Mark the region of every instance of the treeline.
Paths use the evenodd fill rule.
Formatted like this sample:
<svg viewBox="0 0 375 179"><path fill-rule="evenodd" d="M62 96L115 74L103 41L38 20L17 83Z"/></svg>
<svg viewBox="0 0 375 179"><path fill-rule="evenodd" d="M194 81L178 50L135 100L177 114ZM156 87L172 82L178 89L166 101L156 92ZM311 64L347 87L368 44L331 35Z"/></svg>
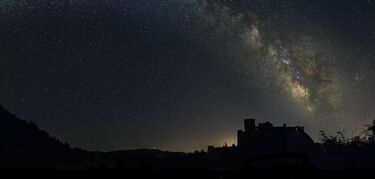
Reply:
<svg viewBox="0 0 375 179"><path fill-rule="evenodd" d="M39 129L35 123L19 119L19 118L7 111L0 105L0 157L0 168L5 169L9 168L10 169L14 168L19 169L25 168L26 169L43 169L47 168L54 169L78 167L84 160L89 160L92 154L89 153L81 149L76 148L72 149L67 143L63 143L54 137L52 137L45 131Z"/></svg>
<svg viewBox="0 0 375 179"><path fill-rule="evenodd" d="M332 168L336 168L361 169L375 169L375 121L367 127L367 128L358 135L351 138L346 137L343 132L337 132L336 135L327 135L324 131L320 131L321 143L325 151L330 159L330 161L334 161Z"/></svg>

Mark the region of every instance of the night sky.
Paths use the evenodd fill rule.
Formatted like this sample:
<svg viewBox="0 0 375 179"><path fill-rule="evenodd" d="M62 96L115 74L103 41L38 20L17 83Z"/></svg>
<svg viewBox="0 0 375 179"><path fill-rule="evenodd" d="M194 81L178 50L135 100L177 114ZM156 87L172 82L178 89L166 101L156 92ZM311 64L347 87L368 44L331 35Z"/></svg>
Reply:
<svg viewBox="0 0 375 179"><path fill-rule="evenodd" d="M375 118L375 1L365 0L318 0L290 1L266 0L158 0L0 0L0 103L21 118L33 121L41 128L65 142L84 149L105 151L122 149L153 148L175 151L187 151L200 150L209 145L222 145L226 142L230 145L236 141L236 129L243 129L243 118L254 118L259 122L270 121L276 125L301 125L318 142L320 129L331 133L342 131L349 136L356 135Z"/></svg>

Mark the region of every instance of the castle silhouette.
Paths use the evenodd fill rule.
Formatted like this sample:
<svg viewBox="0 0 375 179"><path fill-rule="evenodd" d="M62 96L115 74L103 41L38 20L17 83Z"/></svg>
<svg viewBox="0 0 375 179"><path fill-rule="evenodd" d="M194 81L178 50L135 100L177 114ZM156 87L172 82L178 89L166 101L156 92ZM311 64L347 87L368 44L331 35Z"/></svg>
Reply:
<svg viewBox="0 0 375 179"><path fill-rule="evenodd" d="M228 146L220 147L208 146L208 153L219 152L226 152L230 151L235 152L246 153L250 155L253 153L254 155L267 154L278 152L297 152L304 153L309 152L312 148L316 148L319 144L314 143L311 137L304 131L304 127L299 126L291 127L287 127L285 123L283 126L278 127L274 127L272 123L268 122L260 123L256 127L255 119L244 119L244 126L245 130L237 130L237 146L233 145L229 147Z"/></svg>

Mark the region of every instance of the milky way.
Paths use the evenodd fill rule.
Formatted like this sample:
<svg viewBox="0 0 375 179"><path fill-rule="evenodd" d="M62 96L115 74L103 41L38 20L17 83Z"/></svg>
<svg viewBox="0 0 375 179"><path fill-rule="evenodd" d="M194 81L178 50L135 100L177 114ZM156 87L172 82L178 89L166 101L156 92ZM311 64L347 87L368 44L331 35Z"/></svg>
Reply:
<svg viewBox="0 0 375 179"><path fill-rule="evenodd" d="M334 111L339 107L342 101L340 91L332 74L335 70L330 61L333 61L335 57L326 56L332 54L321 54L318 49L314 48L308 38L300 39L302 41L285 48L280 40L274 40L270 43L265 43L256 25L252 25L247 32L243 35L246 41L249 41L250 45L257 50L260 55L260 60L264 60L265 65L264 68L270 68L278 85L289 92L291 97L292 97L300 104L305 106L308 111L313 112Z"/></svg>
<svg viewBox="0 0 375 179"><path fill-rule="evenodd" d="M273 1L265 2L244 3L245 6L251 3L250 8L244 8L241 10L233 9L235 3L214 3L211 1L197 1L201 3L200 7L206 7L207 9L204 14L204 19L210 19L209 23L213 24L224 33L230 31L238 35L240 39L235 43L243 43L243 51L248 50L251 54L248 58L245 54L240 57L241 61L238 65L242 66L242 73L245 75L258 76L258 79L262 79L262 86L269 88L279 89L279 96L284 94L290 97L296 106L304 106L300 110L307 113L304 117L308 120L313 120L315 124L324 121L329 121L333 122L329 126L335 128L332 124L336 124L337 130L343 130L342 125L353 125L357 119L349 119L347 111L351 111L356 100L348 100L354 96L348 93L348 88L358 89L361 86L355 86L359 79L354 76L359 73L355 66L350 66L357 57L353 54L348 55L354 49L344 49L351 46L348 44L344 47L337 43L338 38L335 33L332 29L324 29L317 23L311 23L307 26L302 28L297 26L306 23L297 24L296 20L298 15L295 8L299 4L294 2L277 3ZM308 5L314 6L312 2L307 2ZM264 9L270 13L264 15ZM354 67L348 71L348 66ZM248 71L256 71L255 74ZM233 59L234 62L239 59Z"/></svg>
<svg viewBox="0 0 375 179"><path fill-rule="evenodd" d="M262 32L259 28L264 22L257 20L255 13L249 12L245 14L233 14L229 8L225 6L218 7L218 4L212 5L205 1L199 7L209 6L217 9L211 14L204 14L205 18L208 16L213 19L210 23L224 23L227 29L235 30L247 46L249 51L255 51L256 55L253 59L248 59L248 63L259 64L259 67L263 69L260 75L268 76L273 83L275 83L288 93L297 103L304 106L307 111L315 114L326 115L334 112L338 110L342 104L342 96L339 85L337 81L337 57L333 48L328 52L322 48L318 42L307 35L293 36L291 37L288 31L277 32L265 38L264 36L269 35ZM279 38L281 36L287 36L286 40ZM268 29L273 27L264 27ZM220 14L219 18L216 14ZM226 26L232 26L232 28Z"/></svg>
<svg viewBox="0 0 375 179"><path fill-rule="evenodd" d="M183 151L199 150L209 145L231 144L236 139L236 130L242 128L242 118L256 118L257 122L271 121L276 125L302 125L315 140L319 140L319 130L326 130L329 134L340 130L349 135L355 134L366 124L370 123L375 117L375 98L374 93L375 85L375 25L374 2L337 0L327 1L308 0L304 1L254 0L162 0L158 1L140 0L72 0L68 1L52 0L6 0L0 2L0 103L21 118L33 121L53 135L75 146L91 150L105 150L140 148L156 148Z"/></svg>

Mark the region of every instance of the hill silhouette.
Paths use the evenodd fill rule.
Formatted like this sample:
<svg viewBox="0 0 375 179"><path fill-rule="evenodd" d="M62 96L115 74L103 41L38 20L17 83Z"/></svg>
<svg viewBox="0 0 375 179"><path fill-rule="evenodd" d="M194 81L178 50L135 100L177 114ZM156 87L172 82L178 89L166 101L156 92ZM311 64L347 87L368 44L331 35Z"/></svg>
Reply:
<svg viewBox="0 0 375 179"><path fill-rule="evenodd" d="M0 151L0 169L61 169L65 168L67 169L79 167L83 162L91 158L92 154L77 148L73 149L66 143L61 142L54 137L52 137L45 131L39 129L36 124L30 121L22 120L6 110L0 104L0 140L1 144Z"/></svg>
<svg viewBox="0 0 375 179"><path fill-rule="evenodd" d="M238 130L238 145L217 147L209 146L207 151L197 151L193 153L172 152L149 149L126 150L107 152L90 152L82 149L70 147L68 143L63 143L54 137L50 136L47 132L39 129L35 123L19 119L0 105L0 169L72 169L133 171L170 170L188 171L193 170L208 170L212 171L227 170L288 169L298 169L307 170L320 168L321 169L375 169L375 120L361 135L348 139L339 131L336 136L330 136L321 131L321 143L315 143L304 131L303 127L286 127L288 126L274 127L270 122L260 123L257 127L254 120L245 120L245 131Z"/></svg>

